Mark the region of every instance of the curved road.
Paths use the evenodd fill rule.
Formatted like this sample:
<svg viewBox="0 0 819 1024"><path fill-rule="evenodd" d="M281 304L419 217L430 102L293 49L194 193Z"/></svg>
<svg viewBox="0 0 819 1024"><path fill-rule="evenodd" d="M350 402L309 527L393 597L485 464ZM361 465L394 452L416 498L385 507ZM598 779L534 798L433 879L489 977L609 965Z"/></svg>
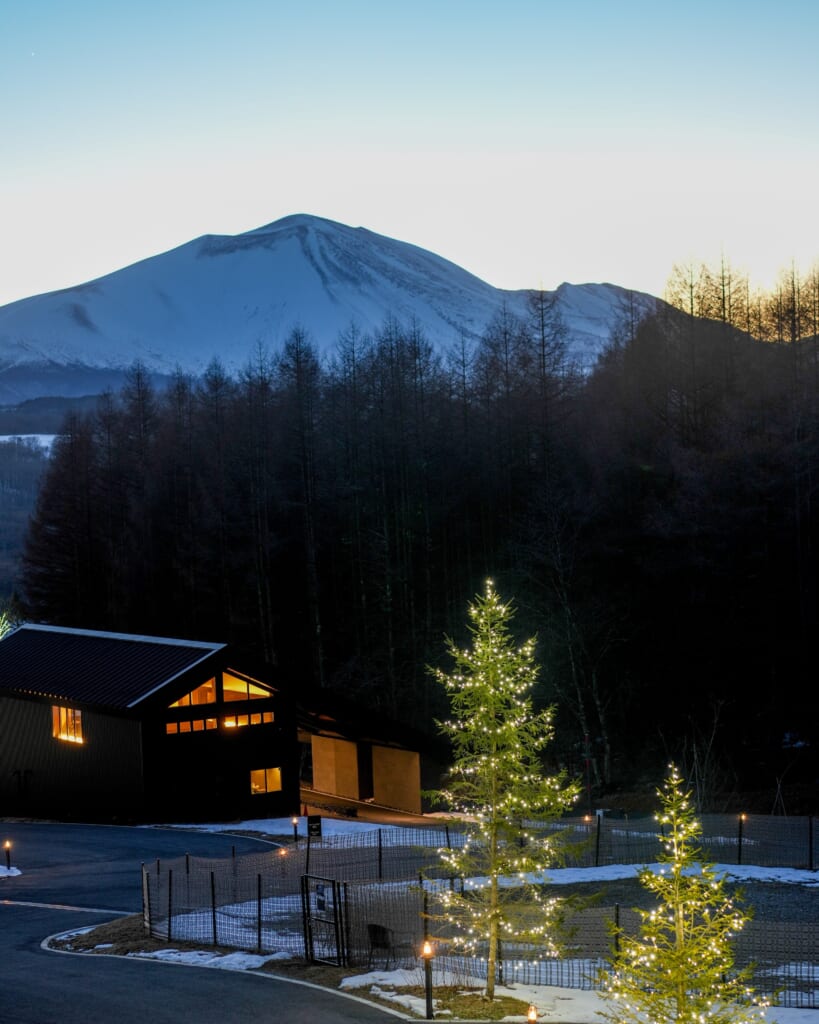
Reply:
<svg viewBox="0 0 819 1024"><path fill-rule="evenodd" d="M235 972L101 956L66 955L41 949L45 936L111 919L115 912L138 912L141 908L140 865L160 858L180 856L186 852L209 857L229 856L234 845L237 853L258 849L258 842L249 838L158 829L0 822L0 843L9 838L13 843L11 863L23 872L20 876L0 877L0 1023L9 1024L173 1024L194 1019L198 1024L223 1024L227 1021L345 1024L381 1024L397 1015L323 991L244 972Z"/></svg>

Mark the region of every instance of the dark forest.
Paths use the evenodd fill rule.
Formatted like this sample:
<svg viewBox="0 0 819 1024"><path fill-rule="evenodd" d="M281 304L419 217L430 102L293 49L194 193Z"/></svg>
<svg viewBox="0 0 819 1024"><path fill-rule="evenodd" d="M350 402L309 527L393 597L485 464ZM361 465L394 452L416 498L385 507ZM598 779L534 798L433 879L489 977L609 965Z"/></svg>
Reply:
<svg viewBox="0 0 819 1024"><path fill-rule="evenodd" d="M446 665L445 636L464 642L467 604L490 575L503 598L514 600L516 635L538 637L539 701L558 705L555 756L598 795L654 783L669 758L677 759L713 810L739 790L763 793L758 811L771 812L787 784L814 783L817 774L816 569L819 517L813 498L819 475L819 355L815 339L759 341L732 324L667 310L638 324L626 304L614 339L592 372L582 373L568 360L562 325L548 296L535 293L525 322L502 310L479 342L463 339L446 354L432 349L419 326L387 321L374 338L351 329L337 341L334 358L321 364L312 340L296 328L278 353L260 349L240 375L231 378L216 361L196 380L180 374L159 392L137 364L121 393L102 396L95 411L68 416L43 483L26 544L21 601L27 617L54 624L230 642L271 664L285 689L328 688L434 735L446 703L427 666Z"/></svg>

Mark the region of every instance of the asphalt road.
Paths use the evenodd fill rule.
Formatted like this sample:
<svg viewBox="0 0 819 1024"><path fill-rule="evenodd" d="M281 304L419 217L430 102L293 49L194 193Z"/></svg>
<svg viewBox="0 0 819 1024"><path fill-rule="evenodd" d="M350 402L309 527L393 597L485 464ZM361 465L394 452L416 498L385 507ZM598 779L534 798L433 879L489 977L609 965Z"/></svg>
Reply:
<svg viewBox="0 0 819 1024"><path fill-rule="evenodd" d="M41 940L52 934L109 920L116 911L138 912L141 908L140 865L164 857L177 857L187 852L201 856L229 856L234 845L237 853L259 848L258 842L248 838L150 829L48 824L0 824L0 841L12 840L12 864L24 872L19 876L0 879L0 1024L166 1024L194 1021L198 1024L223 1024L243 1021L306 1024L383 1023L395 1017L375 1007L319 990L252 974L102 956L72 955L41 949Z"/></svg>

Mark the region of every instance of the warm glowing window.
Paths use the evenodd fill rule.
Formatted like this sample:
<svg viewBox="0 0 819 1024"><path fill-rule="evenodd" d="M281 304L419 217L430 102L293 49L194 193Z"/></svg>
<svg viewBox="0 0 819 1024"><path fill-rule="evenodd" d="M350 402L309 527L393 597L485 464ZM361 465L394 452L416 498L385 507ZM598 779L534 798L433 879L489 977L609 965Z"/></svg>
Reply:
<svg viewBox="0 0 819 1024"><path fill-rule="evenodd" d="M81 712L79 709L57 706L52 706L52 720L53 728L52 733L55 738L70 742L83 743Z"/></svg>
<svg viewBox="0 0 819 1024"><path fill-rule="evenodd" d="M273 792L281 791L282 787L281 780L281 768L268 768L266 769L251 770L250 775L250 786L252 795L260 795Z"/></svg>
<svg viewBox="0 0 819 1024"><path fill-rule="evenodd" d="M212 678L175 702L170 705L170 707L186 707L192 705L198 705L212 703L216 702L216 683L215 678Z"/></svg>
<svg viewBox="0 0 819 1024"><path fill-rule="evenodd" d="M251 725L269 724L274 721L274 716L273 712L265 712L261 713L226 716L223 720L223 725L227 728L235 728Z"/></svg>
<svg viewBox="0 0 819 1024"><path fill-rule="evenodd" d="M166 722L165 727L167 735L174 735L180 733L186 733L213 730L217 728L217 718L207 718L181 722Z"/></svg>
<svg viewBox="0 0 819 1024"><path fill-rule="evenodd" d="M246 679L224 672L223 677L223 697L224 701L247 700L266 698L273 696L270 691Z"/></svg>

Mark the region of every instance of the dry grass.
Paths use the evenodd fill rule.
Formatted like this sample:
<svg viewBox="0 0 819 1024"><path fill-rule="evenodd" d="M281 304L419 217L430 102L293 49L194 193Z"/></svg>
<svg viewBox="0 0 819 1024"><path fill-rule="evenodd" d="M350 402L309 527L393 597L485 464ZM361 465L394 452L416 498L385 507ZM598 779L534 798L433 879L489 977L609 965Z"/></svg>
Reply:
<svg viewBox="0 0 819 1024"><path fill-rule="evenodd" d="M99 925L87 931L72 934L51 941L50 945L54 948L77 952L114 955L126 955L130 953L151 952L169 948L168 940L155 939L146 933L142 916L138 914L119 918ZM173 940L173 949L200 949L202 944ZM227 953L236 951L225 947L217 947L207 946L208 950Z"/></svg>
<svg viewBox="0 0 819 1024"><path fill-rule="evenodd" d="M169 942L153 938L146 933L142 916L137 914L101 924L89 930L53 940L51 944L54 948L97 955L124 955L152 952L169 948ZM456 987L436 986L434 994L437 1014L445 1013L448 1019L478 1021L499 1020L509 1015L525 1016L528 1004L524 1001L506 997L498 997L491 1003L482 997L479 991ZM338 989L342 979L363 971L347 968L312 963L296 958L290 960L278 960L267 963L260 970L269 974L313 983L332 989ZM395 1008L395 1002L371 993L365 988L356 989L356 994L378 1004ZM421 985L394 988L395 994L410 994L424 1000L424 990ZM202 945L174 939L171 944L174 949L201 949ZM233 953L234 948L206 946L214 952Z"/></svg>
<svg viewBox="0 0 819 1024"><path fill-rule="evenodd" d="M526 1016L529 1004L525 1001L506 996L497 996L491 1003L482 995L480 989L468 990L458 987L436 986L434 990L435 1009L436 1015L446 1014L447 1018L473 1021L500 1020L508 1016ZM423 987L395 988L396 993L410 993L423 1001L425 994Z"/></svg>

